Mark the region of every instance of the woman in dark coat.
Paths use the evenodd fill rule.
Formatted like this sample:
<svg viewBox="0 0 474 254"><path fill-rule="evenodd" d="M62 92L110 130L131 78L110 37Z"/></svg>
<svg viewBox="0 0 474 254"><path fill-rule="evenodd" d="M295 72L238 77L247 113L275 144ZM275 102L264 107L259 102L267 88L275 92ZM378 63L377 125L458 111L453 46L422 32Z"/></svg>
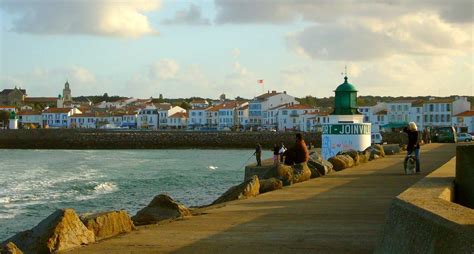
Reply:
<svg viewBox="0 0 474 254"><path fill-rule="evenodd" d="M414 122L410 122L408 127L403 128L403 132L407 133L408 137L407 151L407 155L404 161L404 167L406 168L407 166L408 156L413 153L415 157L416 161L416 172L419 173L420 171L420 163L419 159L420 155L420 147L418 135L419 135L416 124Z"/></svg>
<svg viewBox="0 0 474 254"><path fill-rule="evenodd" d="M302 135L299 133L297 133L296 136L296 141L294 149L295 155L294 161L296 164L306 162L309 160L309 153L305 142L303 139Z"/></svg>

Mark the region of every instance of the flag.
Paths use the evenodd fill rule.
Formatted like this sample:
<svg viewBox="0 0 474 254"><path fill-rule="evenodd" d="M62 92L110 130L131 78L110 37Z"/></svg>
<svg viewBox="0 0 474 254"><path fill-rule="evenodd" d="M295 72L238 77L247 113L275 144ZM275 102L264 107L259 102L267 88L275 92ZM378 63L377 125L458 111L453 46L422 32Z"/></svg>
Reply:
<svg viewBox="0 0 474 254"><path fill-rule="evenodd" d="M260 80L258 80L258 84L263 84L264 80L262 79Z"/></svg>

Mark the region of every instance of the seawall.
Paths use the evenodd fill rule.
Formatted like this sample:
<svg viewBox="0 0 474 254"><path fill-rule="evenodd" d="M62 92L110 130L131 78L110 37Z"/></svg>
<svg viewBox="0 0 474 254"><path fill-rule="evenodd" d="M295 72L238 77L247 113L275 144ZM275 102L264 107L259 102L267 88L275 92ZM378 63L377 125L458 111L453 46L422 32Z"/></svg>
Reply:
<svg viewBox="0 0 474 254"><path fill-rule="evenodd" d="M295 132L201 132L179 131L125 131L73 129L41 129L27 130L21 129L19 130L0 130L0 149L4 148L13 149L159 149L184 148L254 148L256 142L260 142L265 149L269 149L276 143L284 142L287 146L295 143ZM321 135L317 133L305 133L304 137L308 145L310 141L315 145L320 146L321 142Z"/></svg>

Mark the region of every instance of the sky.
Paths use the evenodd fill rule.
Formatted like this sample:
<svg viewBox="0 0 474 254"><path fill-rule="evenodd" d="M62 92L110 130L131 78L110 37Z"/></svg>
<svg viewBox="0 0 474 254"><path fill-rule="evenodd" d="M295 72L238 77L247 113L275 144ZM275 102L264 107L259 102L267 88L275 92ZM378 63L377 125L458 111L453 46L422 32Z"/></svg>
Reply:
<svg viewBox="0 0 474 254"><path fill-rule="evenodd" d="M349 80L358 90L360 95L401 96L425 96L474 95L474 0L425 0L421 1L395 0L292 0L198 0L0 0L0 89L19 87L26 89L29 96L56 96L61 93L65 82L69 81L73 96L104 94L145 98L163 96L167 98L189 97L194 96L216 98L223 93L229 98L240 97L251 98L269 90L286 91L291 95L299 97L307 96L324 97L333 96L333 91L342 81L346 66ZM263 85L257 83L261 79L265 80Z"/></svg>

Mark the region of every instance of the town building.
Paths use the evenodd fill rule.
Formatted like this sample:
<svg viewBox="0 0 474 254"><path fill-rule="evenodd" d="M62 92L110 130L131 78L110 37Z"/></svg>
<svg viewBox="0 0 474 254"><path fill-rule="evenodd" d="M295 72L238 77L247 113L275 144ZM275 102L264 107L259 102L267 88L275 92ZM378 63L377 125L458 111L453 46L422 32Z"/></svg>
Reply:
<svg viewBox="0 0 474 254"><path fill-rule="evenodd" d="M22 105L27 95L25 89L23 89L15 87L14 89L3 89L0 93L0 105L11 105L18 106Z"/></svg>
<svg viewBox="0 0 474 254"><path fill-rule="evenodd" d="M159 126L158 119L158 111L156 106L152 104L148 104L145 108L139 110L137 118L137 128L140 129L158 129L158 124Z"/></svg>
<svg viewBox="0 0 474 254"><path fill-rule="evenodd" d="M471 106L469 102L466 97L457 97L453 98L431 98L427 101L423 103L423 116L424 126L429 127L442 127L451 126L453 121L453 117L465 111L469 111Z"/></svg>
<svg viewBox="0 0 474 254"><path fill-rule="evenodd" d="M188 114L185 112L176 112L168 117L167 120L167 126L172 129L183 129L187 127L188 123Z"/></svg>
<svg viewBox="0 0 474 254"><path fill-rule="evenodd" d="M321 132L322 130L322 125L328 123L329 123L329 113L324 111L312 111L304 113L299 117L301 118L300 123L299 130L305 132Z"/></svg>
<svg viewBox="0 0 474 254"><path fill-rule="evenodd" d="M193 108L205 108L209 107L209 102L207 100L201 99L194 99L189 103L192 109Z"/></svg>
<svg viewBox="0 0 474 254"><path fill-rule="evenodd" d="M285 104L290 105L299 104L295 97L288 95L285 90L281 93L274 91L268 91L267 93L260 95L249 101L249 125L253 127L258 127L263 125L264 112L271 108L281 105Z"/></svg>
<svg viewBox="0 0 474 254"><path fill-rule="evenodd" d="M318 109L307 105L296 104L294 105L287 105L278 109L278 119L277 117L278 129L279 131L294 130L302 130L300 126L305 125L305 120L303 116L304 114L318 111Z"/></svg>
<svg viewBox="0 0 474 254"><path fill-rule="evenodd" d="M21 111L17 113L18 119L19 127L25 129L31 129L42 128L43 124L42 113L39 111L34 111L30 110L32 111Z"/></svg>
<svg viewBox="0 0 474 254"><path fill-rule="evenodd" d="M68 128L69 124L70 124L69 117L75 114L80 114L82 113L79 109L75 108L48 108L42 112L43 127L48 128Z"/></svg>
<svg viewBox="0 0 474 254"><path fill-rule="evenodd" d="M250 103L246 102L242 104L237 108L238 126L239 129L244 129L244 130L248 128L249 120L249 104Z"/></svg>
<svg viewBox="0 0 474 254"><path fill-rule="evenodd" d="M455 130L459 133L465 133L465 132L469 133L474 134L474 110L468 110L461 113L457 114L453 117L453 121L452 125L457 129Z"/></svg>
<svg viewBox="0 0 474 254"><path fill-rule="evenodd" d="M200 129L206 126L207 124L207 108L199 107L194 107L190 109L189 108L188 115L189 113L188 125L188 129Z"/></svg>

